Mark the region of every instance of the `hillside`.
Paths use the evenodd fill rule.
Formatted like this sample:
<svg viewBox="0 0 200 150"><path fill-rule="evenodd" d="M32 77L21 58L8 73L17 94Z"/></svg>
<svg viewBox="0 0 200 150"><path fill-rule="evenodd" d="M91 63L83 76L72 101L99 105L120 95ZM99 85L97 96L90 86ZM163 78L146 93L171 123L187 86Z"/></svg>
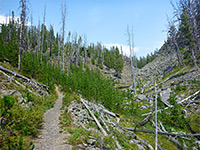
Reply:
<svg viewBox="0 0 200 150"><path fill-rule="evenodd" d="M61 127L63 131L71 134L71 136L68 135L68 144L71 144L78 148L84 147L89 149L94 146L95 141L98 140L102 133L98 132L99 127L95 125L95 121L92 117L88 109L99 119L103 128L109 133L114 129L115 140L118 139L118 144L128 148L134 148L138 147L146 149L148 147L154 146L153 141L150 139L152 135L148 133L140 133L139 131L145 132L154 131L154 98L155 92L153 88L155 80L157 82L158 106L158 120L160 123L160 131L168 132L175 135L182 134L184 138L170 139L170 136L163 135L159 135L159 146L165 149L173 149L178 145L179 148L182 142L191 147L197 147L196 138L192 137L191 133L195 134L199 132L199 118L198 116L200 112L199 104L200 100L199 98L200 74L194 67L188 66L183 68L178 65L174 54L170 55L160 56L156 57L155 60L138 70L138 77L141 81L140 86L137 86L137 95L133 96L129 93L131 90L131 69L129 61L124 61L124 66L121 77L119 80L115 77L115 70L99 69L102 75L108 78L116 79L115 87L122 87L117 91L124 91L121 96L120 109L116 110L115 107L111 107L104 102L97 103L93 101L91 102L84 100L88 106L87 109L82 102L79 94L75 92L67 92L63 100L63 105L62 109L65 110L61 116ZM17 78L5 74L5 72L1 72L1 95L10 95L16 97L20 97L21 94L26 96L28 91L32 93L36 90L35 95L41 94L45 96L49 95L45 90L41 91L39 87L36 88L32 85L21 81ZM107 147L113 149L111 141L101 141L105 144L97 146ZM16 72L19 72L17 70L6 63L2 63L3 66ZM128 145L124 145L122 144L121 137L126 140ZM91 65L94 70L98 69L95 65ZM29 107L29 101L25 101L26 106ZM139 132L133 133L130 132L132 129ZM77 133L82 138L74 137ZM95 130L95 134L90 132ZM11 93L18 93L18 95L13 94ZM114 110L113 114L110 110ZM175 120L172 118L180 118ZM133 128L137 126L137 130ZM125 133L124 136L120 132ZM189 139L191 143L187 143ZM26 86L26 91L23 90ZM107 106L108 110L103 105ZM90 138L85 138L90 135ZM105 112L108 112L107 116ZM75 120L72 123L71 120ZM82 135L88 135L85 137ZM6 86L3 84L7 83Z"/></svg>
<svg viewBox="0 0 200 150"><path fill-rule="evenodd" d="M150 55L138 58L133 54L129 57L123 56L118 47L105 48L101 43L93 44L86 44L87 39L74 33L68 32L66 43L65 40L65 12L62 7L62 20L63 25L61 34L54 34L53 26L48 29L45 24L34 26L26 26L25 21L26 16L22 8L20 22L14 20L14 11L8 24L1 24L0 37L0 149L4 150L27 149L79 149L98 150L103 149L107 150L122 149L128 150L133 149L165 149L169 150L180 149L200 149L200 57L199 36L200 31L199 26L200 22L198 12L191 16L192 12L183 8L194 7L197 11L200 5L198 1L194 0L195 4L191 5L181 2L191 2L180 0L180 15L179 13L180 22L177 26L174 24L170 25L167 39L161 48ZM130 42L131 37L129 34L129 48L132 52L134 43ZM23 4L27 1L19 1Z"/></svg>

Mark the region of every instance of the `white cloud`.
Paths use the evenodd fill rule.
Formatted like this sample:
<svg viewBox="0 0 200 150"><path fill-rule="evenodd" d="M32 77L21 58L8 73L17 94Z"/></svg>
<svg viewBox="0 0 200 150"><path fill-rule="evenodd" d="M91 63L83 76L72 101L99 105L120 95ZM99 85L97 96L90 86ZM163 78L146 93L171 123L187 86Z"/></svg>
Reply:
<svg viewBox="0 0 200 150"><path fill-rule="evenodd" d="M155 45L155 49L156 48L160 49L163 44L164 44L165 40L160 40L162 41L157 41Z"/></svg>
<svg viewBox="0 0 200 150"><path fill-rule="evenodd" d="M9 19L13 18L11 17L13 16L6 16L0 15L0 24L6 24L7 23L8 24L9 23ZM14 21L17 21L21 19L18 17L14 17ZM32 24L29 22L26 24L29 26Z"/></svg>
<svg viewBox="0 0 200 150"><path fill-rule="evenodd" d="M123 55L130 56L130 50L129 46L117 43L109 43L107 44L103 44L105 47L109 49L114 46L114 47L118 47L118 48L120 51L121 54L121 48L122 46ZM138 47L134 47L134 52L136 53L140 51L140 48Z"/></svg>
<svg viewBox="0 0 200 150"><path fill-rule="evenodd" d="M0 15L0 24L5 24L9 22L9 17L4 16Z"/></svg>
<svg viewBox="0 0 200 150"><path fill-rule="evenodd" d="M149 53L149 54L155 50L158 49L160 49L162 45L163 45L165 40L160 40L162 41L158 41L154 43L154 46L150 47L144 47L146 46L138 47L134 47L134 52L136 55L137 56L146 56L147 53ZM130 56L130 51L129 46L117 43L110 43L106 44L103 44L105 47L109 49L114 46L119 48L121 54L121 47L122 45L123 54L127 56Z"/></svg>

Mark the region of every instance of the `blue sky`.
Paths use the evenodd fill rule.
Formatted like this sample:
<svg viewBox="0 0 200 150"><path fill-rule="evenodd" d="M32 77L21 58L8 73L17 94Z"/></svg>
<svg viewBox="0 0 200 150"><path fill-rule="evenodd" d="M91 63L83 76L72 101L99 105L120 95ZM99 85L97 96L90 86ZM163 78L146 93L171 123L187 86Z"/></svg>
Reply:
<svg viewBox="0 0 200 150"><path fill-rule="evenodd" d="M66 24L66 31L76 32L80 35L86 34L87 38L89 44L91 42L95 43L100 42L108 47L112 45L122 45L124 52L128 55L126 30L128 25L133 28L134 32L134 37L136 56L143 56L153 51L161 46L166 38L166 32L162 32L167 30L167 19L166 15L172 18L173 9L171 5L169 0L66 0L67 9ZM46 3L46 24L48 28L52 24L55 30L59 32L61 27L61 6L62 0L29 0L30 6L29 4L30 14L32 11L33 17L33 21L34 25L37 25L39 19L42 21L44 11L44 7ZM0 0L0 23L6 18L3 16L8 16L10 11L14 10L16 17L20 15L20 10L18 10L19 4L19 0Z"/></svg>

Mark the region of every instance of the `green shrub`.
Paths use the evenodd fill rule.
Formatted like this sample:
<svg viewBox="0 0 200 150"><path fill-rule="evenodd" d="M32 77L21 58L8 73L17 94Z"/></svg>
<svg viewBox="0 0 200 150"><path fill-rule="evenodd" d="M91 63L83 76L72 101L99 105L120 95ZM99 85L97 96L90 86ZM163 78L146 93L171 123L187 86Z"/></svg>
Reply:
<svg viewBox="0 0 200 150"><path fill-rule="evenodd" d="M73 129L74 130L70 129L71 135L71 136L68 137L68 140L69 144L75 145L83 143L87 143L87 141L89 138L89 136L93 133L90 131L86 131L85 129L81 128L77 128Z"/></svg>
<svg viewBox="0 0 200 150"><path fill-rule="evenodd" d="M115 141L112 137L112 135L107 135L109 136L105 136L103 139L103 142L106 148L113 150L117 149L116 148L115 145L116 147L116 142Z"/></svg>
<svg viewBox="0 0 200 150"><path fill-rule="evenodd" d="M15 98L10 96L4 96L4 97L0 99L0 116L2 117L0 134L2 135L0 138L0 149L9 149L13 150L18 149L33 149L34 147L33 142L31 145L28 140L25 140L30 136L36 137L39 132L39 128L41 127L43 120L43 114L47 108L48 108L54 104L55 99L56 98L52 96L46 97L44 100L44 97L38 97L32 94L25 93L24 95L26 95L28 100L27 105L31 100L31 104L29 103L28 107L25 107L21 105L18 101L15 101Z"/></svg>
<svg viewBox="0 0 200 150"><path fill-rule="evenodd" d="M168 101L169 101L172 106L173 104L173 107L171 107L168 109L164 111L162 111L161 116L162 120L163 120L165 125L169 126L173 126L175 128L185 129L186 127L186 121L184 117L184 114L182 112L181 104L179 104L177 103L175 98L175 94L173 95L171 95Z"/></svg>
<svg viewBox="0 0 200 150"><path fill-rule="evenodd" d="M91 60L91 61L94 66L95 62L95 60L94 56Z"/></svg>

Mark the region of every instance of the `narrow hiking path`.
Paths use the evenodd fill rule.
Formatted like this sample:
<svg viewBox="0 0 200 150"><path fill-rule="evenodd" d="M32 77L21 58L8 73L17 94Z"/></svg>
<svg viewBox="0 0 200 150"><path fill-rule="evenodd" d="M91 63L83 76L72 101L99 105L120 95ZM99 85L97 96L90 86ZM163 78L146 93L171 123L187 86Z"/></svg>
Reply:
<svg viewBox="0 0 200 150"><path fill-rule="evenodd" d="M44 125L43 125L41 133L38 138L34 142L35 146L35 150L71 150L72 148L72 146L66 144L66 138L63 138L67 135L66 134L60 133L59 122L59 117L61 113L60 109L62 106L62 102L63 94L59 91L58 87L56 87L56 91L58 95L58 98L56 104L55 102L54 108L52 108L46 111L44 115Z"/></svg>

